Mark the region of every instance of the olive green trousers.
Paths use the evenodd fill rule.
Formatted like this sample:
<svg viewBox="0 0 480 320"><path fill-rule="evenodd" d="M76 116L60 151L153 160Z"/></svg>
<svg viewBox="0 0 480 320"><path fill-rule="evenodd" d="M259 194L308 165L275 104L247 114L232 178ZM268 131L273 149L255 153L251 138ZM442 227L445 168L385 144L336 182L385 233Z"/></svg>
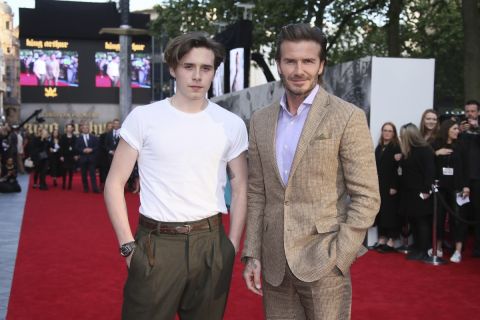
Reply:
<svg viewBox="0 0 480 320"><path fill-rule="evenodd" d="M176 314L183 320L209 320L222 319L230 285L235 253L235 249L225 233L223 225L215 226L207 230L175 235L158 233L139 225L135 237L137 246L133 254L124 291L124 301L122 311L122 320L173 320Z"/></svg>

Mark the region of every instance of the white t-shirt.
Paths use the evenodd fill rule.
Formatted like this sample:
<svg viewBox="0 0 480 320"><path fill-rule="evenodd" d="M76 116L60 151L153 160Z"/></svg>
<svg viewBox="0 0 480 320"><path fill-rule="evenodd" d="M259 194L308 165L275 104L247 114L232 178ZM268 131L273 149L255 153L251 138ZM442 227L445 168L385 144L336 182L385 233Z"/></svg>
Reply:
<svg viewBox="0 0 480 320"><path fill-rule="evenodd" d="M209 217L218 212L226 212L224 193L227 178L226 171L227 163L238 156L248 148L247 132L244 122L236 115L209 101L205 109L197 113L185 113L172 106L167 98L149 105L137 107L129 114L122 125L120 135L130 146L139 152L138 161L140 180L140 213L157 221L173 222L195 221Z"/></svg>

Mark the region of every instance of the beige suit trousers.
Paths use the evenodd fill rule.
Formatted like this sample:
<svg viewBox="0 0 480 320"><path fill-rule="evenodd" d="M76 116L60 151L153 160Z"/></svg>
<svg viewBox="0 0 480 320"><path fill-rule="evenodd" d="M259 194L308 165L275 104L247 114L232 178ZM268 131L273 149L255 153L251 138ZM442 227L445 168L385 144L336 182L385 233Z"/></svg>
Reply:
<svg viewBox="0 0 480 320"><path fill-rule="evenodd" d="M330 273L318 280L313 282L303 282L296 278L292 273L287 264L286 266L285 275L281 284L277 287L271 285L267 282L263 280L263 299L265 311L265 316L267 320L345 320L350 319L351 311L352 291L350 274L344 276L336 266Z"/></svg>

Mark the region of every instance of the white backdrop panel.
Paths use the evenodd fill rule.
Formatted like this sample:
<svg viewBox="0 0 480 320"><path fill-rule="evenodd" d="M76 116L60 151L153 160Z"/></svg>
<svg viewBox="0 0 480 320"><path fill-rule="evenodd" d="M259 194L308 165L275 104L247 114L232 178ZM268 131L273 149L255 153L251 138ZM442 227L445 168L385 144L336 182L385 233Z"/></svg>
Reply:
<svg viewBox="0 0 480 320"><path fill-rule="evenodd" d="M375 148L380 136L381 127L384 123L389 121L394 123L399 131L401 126L407 123L411 122L419 126L421 115L425 109L433 108L434 84L434 71L435 59L429 59L384 58L372 57L370 128ZM367 237L367 245L372 246L377 240L376 226L369 230ZM396 246L402 245L397 241Z"/></svg>
<svg viewBox="0 0 480 320"><path fill-rule="evenodd" d="M411 122L418 126L420 122L421 115L425 109L433 108L434 84L434 75L435 59L385 58L373 57L372 66L371 100L370 119L370 127L375 147L379 138L382 124L388 121L393 122L397 127L398 131L403 124Z"/></svg>

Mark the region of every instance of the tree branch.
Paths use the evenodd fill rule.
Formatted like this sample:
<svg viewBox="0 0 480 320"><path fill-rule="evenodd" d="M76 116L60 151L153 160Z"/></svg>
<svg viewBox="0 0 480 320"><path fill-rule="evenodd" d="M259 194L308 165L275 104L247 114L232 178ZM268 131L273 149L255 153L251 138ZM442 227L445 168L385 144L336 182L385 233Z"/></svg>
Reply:
<svg viewBox="0 0 480 320"><path fill-rule="evenodd" d="M319 7L317 12L316 10L315 19L315 23L319 28L323 29L324 22L324 18L326 7L330 5L330 4L334 2L334 0L326 0L324 1L320 1L318 5ZM316 2L316 1L311 1L311 4L314 9Z"/></svg>
<svg viewBox="0 0 480 320"><path fill-rule="evenodd" d="M385 5L386 0L375 0L373 1L369 1L369 3L361 7L356 10L344 15L338 27L338 29L336 33L335 33L333 37L329 38L329 42L327 47L327 51L336 43L343 32L344 29L348 22L355 16L365 11L376 8L379 4Z"/></svg>

